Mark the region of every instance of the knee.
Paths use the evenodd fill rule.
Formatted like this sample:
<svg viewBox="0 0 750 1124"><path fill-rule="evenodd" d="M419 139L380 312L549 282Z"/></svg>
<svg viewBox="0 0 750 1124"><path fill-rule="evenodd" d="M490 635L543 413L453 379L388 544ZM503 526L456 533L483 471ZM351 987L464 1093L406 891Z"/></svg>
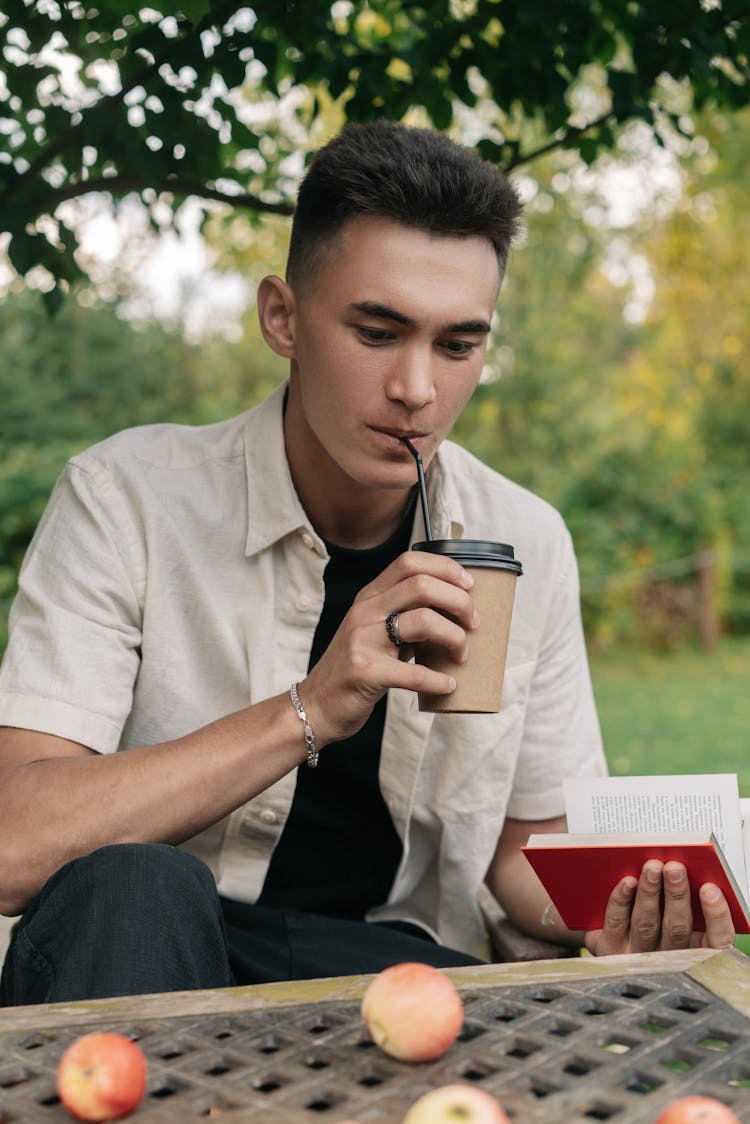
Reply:
<svg viewBox="0 0 750 1124"><path fill-rule="evenodd" d="M157 885L161 888L183 887L188 889L192 886L203 891L215 888L213 877L208 867L199 859L189 853L167 844L126 843L105 846L62 867L60 874L64 874L68 868L76 876L108 884L113 881L130 889L141 883L148 887Z"/></svg>
<svg viewBox="0 0 750 1124"><path fill-rule="evenodd" d="M100 920L102 913L115 916L128 909L144 910L150 901L155 912L168 911L171 902L176 909L196 909L201 901L209 902L218 897L213 877L208 867L193 855L168 845L128 843L108 845L66 864L47 883L38 900L39 909L55 901L58 908L68 903L79 917L88 910L96 911Z"/></svg>
<svg viewBox="0 0 750 1124"><path fill-rule="evenodd" d="M190 854L168 846L147 844L119 844L104 847L66 864L50 879L23 918L16 936L13 973L8 977L12 994L40 994L47 1000L224 986L231 982L221 908L214 880L207 866ZM28 980L39 976L33 990ZM25 984L11 982L23 977Z"/></svg>

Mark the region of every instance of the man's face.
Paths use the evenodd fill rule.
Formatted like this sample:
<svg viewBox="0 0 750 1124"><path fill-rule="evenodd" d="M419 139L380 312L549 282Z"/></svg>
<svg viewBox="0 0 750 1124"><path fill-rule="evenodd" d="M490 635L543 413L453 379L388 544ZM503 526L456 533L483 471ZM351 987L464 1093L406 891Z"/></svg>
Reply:
<svg viewBox="0 0 750 1124"><path fill-rule="evenodd" d="M320 470L330 487L406 488L415 481L415 463L399 437L408 437L422 455L425 467L457 418L479 380L499 281L498 261L491 243L483 238L434 236L380 217L362 217L345 225L338 249L295 296L291 325L294 338L289 399L285 424L287 448L292 469Z"/></svg>

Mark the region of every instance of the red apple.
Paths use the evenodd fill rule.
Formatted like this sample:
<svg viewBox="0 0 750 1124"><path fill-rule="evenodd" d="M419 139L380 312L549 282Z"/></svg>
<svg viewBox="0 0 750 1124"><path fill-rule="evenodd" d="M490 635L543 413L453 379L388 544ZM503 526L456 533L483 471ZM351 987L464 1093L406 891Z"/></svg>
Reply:
<svg viewBox="0 0 750 1124"><path fill-rule="evenodd" d="M670 1103L657 1119L656 1124L740 1124L739 1119L729 1107L719 1100L706 1096L692 1095L680 1098Z"/></svg>
<svg viewBox="0 0 750 1124"><path fill-rule="evenodd" d="M463 1022L463 1004L455 987L449 978L438 969L421 963L404 962L385 969L374 978L365 992L361 1007L362 1017L373 1040L383 1051L400 1060L415 1062L432 1060L442 1055L456 1039Z"/></svg>
<svg viewBox="0 0 750 1124"><path fill-rule="evenodd" d="M509 1118L495 1098L479 1088L464 1084L456 1084L439 1087L423 1095L411 1106L401 1124L450 1124L455 1121L464 1124L510 1124Z"/></svg>
<svg viewBox="0 0 750 1124"><path fill-rule="evenodd" d="M60 1059L57 1072L57 1090L63 1105L77 1118L87 1121L106 1121L118 1119L128 1113L139 1104L145 1091L147 1063L140 1047L130 1039L120 1034L107 1032L97 1032L80 1037L69 1046Z"/></svg>

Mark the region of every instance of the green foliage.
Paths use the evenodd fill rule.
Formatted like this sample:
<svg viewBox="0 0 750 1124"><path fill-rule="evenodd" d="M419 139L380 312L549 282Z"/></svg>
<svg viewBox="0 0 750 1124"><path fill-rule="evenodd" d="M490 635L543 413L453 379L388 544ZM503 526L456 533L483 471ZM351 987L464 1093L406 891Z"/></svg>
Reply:
<svg viewBox="0 0 750 1124"><path fill-rule="evenodd" d="M685 470L702 456L699 445L671 439L647 424L641 411L625 421L622 394L630 387L632 357L653 347L650 326L628 324L623 317L624 294L601 273L610 240L600 229L583 227L565 195L552 192L554 166L541 169L539 197L545 197L544 210L529 206L527 242L513 255L499 305L500 326L488 364L500 377L480 387L457 424L454 435L494 467L549 500L564 513L576 543L584 585L602 575L621 575L659 560L685 556L713 540L712 487L699 473ZM632 588L612 591L598 585L584 598L584 618L591 638L602 641L634 627Z"/></svg>
<svg viewBox="0 0 750 1124"><path fill-rule="evenodd" d="M687 163L689 173L681 205L667 221L643 233L640 241L652 265L656 293L650 317L648 352L644 346L630 365L629 401L644 429L659 437L659 448L668 450L672 472L659 474L659 487L668 492L672 507L685 524L692 520L705 529L704 543L721 540L727 555L726 626L744 632L750 627L750 515L747 498L750 475L750 338L747 331L747 309L750 296L750 265L745 250L750 234L748 187L750 113L746 110L733 114L713 114L699 124L713 147Z"/></svg>
<svg viewBox="0 0 750 1124"><path fill-rule="evenodd" d="M499 304L499 327L488 365L496 380L481 386L456 426L456 437L501 471L549 499L564 513L573 534L581 564L584 616L590 641L603 645L625 640L675 644L697 625L697 553L711 547L719 552L720 608L725 628L744 633L750 629L750 360L746 319L750 298L748 166L750 116L747 110L694 122L696 156L685 159L683 200L664 217L649 216L627 235L627 257L647 260L655 292L646 318L627 321L623 315L630 291L609 281L605 268L614 237L610 228L580 218L586 202L576 198L567 183L557 192L561 161L540 162L528 211L528 239L513 255ZM696 141L706 135L715 148Z"/></svg>
<svg viewBox="0 0 750 1124"><path fill-rule="evenodd" d="M750 632L750 357L746 319L750 296L748 167L750 110L687 121L682 199L666 213L646 213L640 225L617 236L627 241L627 257L646 259L655 292L645 319L625 317L630 285L614 282L607 268L614 233L604 222L590 218L588 197L576 182L574 154L551 153L519 178L527 196L528 238L514 253L500 300L494 345L488 356L489 381L480 387L457 425L454 436L491 465L544 496L561 509L573 532L581 566L585 622L591 643L602 648L624 639L663 644L681 642L695 622L696 553L712 546L717 552L719 605L726 630ZM197 349L156 328L135 330L106 308L85 309L73 300L50 322L29 297L12 296L0 310L0 332L5 360L0 376L4 407L0 452L0 596L12 589L16 568L58 468L70 451L120 427L165 418L206 421L238 412L261 398L285 373L259 338L254 308L248 311L239 344L206 341ZM239 211L210 230L222 264L254 280L283 261L288 225L283 218L269 217L251 232Z"/></svg>
<svg viewBox="0 0 750 1124"><path fill-rule="evenodd" d="M55 442L71 447L127 425L143 424L168 416L176 420L189 417L195 350L178 337L150 326L140 330L119 317L112 307L85 308L71 301L52 322L38 315L28 294L7 297L0 308L0 328L4 359L0 374L0 385L4 414L3 446L7 441L14 450L20 444L48 445Z"/></svg>
<svg viewBox="0 0 750 1124"><path fill-rule="evenodd" d="M423 0L419 5L393 0L350 0L345 4L258 1L251 9L230 0L191 0L163 13L118 2L88 8L79 0L8 0L0 17L2 130L11 142L0 158L0 206L10 238L9 258L21 276L42 265L50 281L49 306L80 274L74 225L58 208L64 201L98 189L118 198L135 191L151 207L158 199L172 207L187 194L220 201L254 212L290 213L295 177L284 162L310 144L333 97L352 120L417 115L447 130L482 100L493 112L473 121L479 152L510 170L553 148L574 148L589 162L613 144L619 126L638 117L658 129L664 120L681 129L685 106L723 105L735 108L748 102L750 23L745 0L674 5L673 0L625 3L620 0L503 0Z"/></svg>

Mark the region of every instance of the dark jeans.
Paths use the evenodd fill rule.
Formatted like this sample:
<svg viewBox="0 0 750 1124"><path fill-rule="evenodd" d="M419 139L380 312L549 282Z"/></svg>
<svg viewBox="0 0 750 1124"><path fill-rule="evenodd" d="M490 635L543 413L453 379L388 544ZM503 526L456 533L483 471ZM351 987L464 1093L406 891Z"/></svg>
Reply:
<svg viewBox="0 0 750 1124"><path fill-rule="evenodd" d="M440 945L413 927L368 923L250 905L219 898L211 871L195 857L167 845L123 844L106 847L65 865L48 882L15 927L0 981L0 1005L16 1005L54 1002L376 972L394 963L415 959L441 968L479 962L466 954Z"/></svg>

